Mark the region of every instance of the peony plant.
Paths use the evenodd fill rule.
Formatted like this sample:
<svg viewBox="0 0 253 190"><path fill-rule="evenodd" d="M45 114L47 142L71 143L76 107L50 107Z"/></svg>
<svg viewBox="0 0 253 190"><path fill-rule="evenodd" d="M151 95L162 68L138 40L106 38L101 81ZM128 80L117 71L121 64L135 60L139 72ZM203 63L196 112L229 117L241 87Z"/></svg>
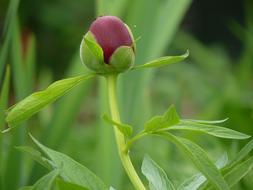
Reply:
<svg viewBox="0 0 253 190"><path fill-rule="evenodd" d="M142 131L134 135L132 126L121 122L117 99L117 81L120 74L137 70L155 68L164 66L182 61L188 57L189 52L178 56L165 56L141 65L134 66L136 50L136 42L130 29L122 20L114 16L100 16L90 26L89 30L83 37L80 47L80 55L82 63L90 70L89 74L78 76L57 81L52 84L46 89L32 94L13 106L9 108L6 118L9 127L3 133L7 132L16 127L46 106L62 96L74 87L87 80L97 77L103 77L107 82L108 101L110 114L104 114L103 119L113 126L117 145L118 152L122 165L134 188L138 190L144 190L149 188L153 190L186 189L213 189L228 190L238 182L242 177L246 175L252 165L252 157L246 160L245 157L253 147L253 142L251 141L245 146L234 160L223 162L219 165L215 164L201 147L188 139L178 136L177 131L186 131L199 132L221 138L230 139L246 139L251 136L217 125L227 120L210 121L187 119L181 119L174 106L170 106L164 114L155 116L147 121L144 126ZM97 190L114 189L105 183L86 167L76 162L68 156L53 150L41 144L31 135L31 137L37 146L38 150L29 147L19 147L20 150L28 153L37 161L51 171L32 186L27 188L36 189L44 188L51 189L86 189ZM165 139L174 144L190 159L193 164L199 171L198 178L194 176L188 179L177 187L167 176L161 167L147 155L145 156L141 167L141 171L146 178L147 182L142 180L132 162L129 153L135 143L146 136L156 136ZM38 151L42 153L38 155Z"/></svg>

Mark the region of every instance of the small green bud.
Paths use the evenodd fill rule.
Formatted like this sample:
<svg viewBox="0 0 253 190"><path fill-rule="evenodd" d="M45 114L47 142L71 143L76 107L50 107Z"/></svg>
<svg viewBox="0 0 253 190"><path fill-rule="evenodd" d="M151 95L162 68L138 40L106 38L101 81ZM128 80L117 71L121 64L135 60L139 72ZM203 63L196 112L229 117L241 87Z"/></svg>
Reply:
<svg viewBox="0 0 253 190"><path fill-rule="evenodd" d="M80 56L83 63L90 69L98 73L103 74L118 73L123 72L130 68L133 65L135 57L135 45L131 31L127 25L122 22L119 18L112 16L104 16L102 17L98 17L91 25L89 31L85 35L81 43L80 50Z"/></svg>

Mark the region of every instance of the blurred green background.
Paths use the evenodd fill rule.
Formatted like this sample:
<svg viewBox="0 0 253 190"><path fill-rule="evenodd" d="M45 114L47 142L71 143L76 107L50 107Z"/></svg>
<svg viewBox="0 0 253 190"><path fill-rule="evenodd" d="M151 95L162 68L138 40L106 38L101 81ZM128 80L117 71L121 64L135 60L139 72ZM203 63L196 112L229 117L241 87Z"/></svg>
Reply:
<svg viewBox="0 0 253 190"><path fill-rule="evenodd" d="M142 37L137 43L136 64L140 64L163 55L183 54L189 48L190 56L185 62L155 70L141 71L123 74L120 80L119 93L121 114L124 122L134 125L135 133L142 128L144 121L153 115L163 113L171 104L175 104L177 109L183 118L190 118L210 120L229 118L224 126L252 135L253 134L253 0L232 1L204 0L200 1L182 0L77 0L57 0L53 1L45 0L26 0L22 1L14 0L0 0L0 7L1 54L0 61L0 86L3 92L6 64L10 65L11 75L9 93L2 93L10 97L1 96L0 130L5 127L3 120L4 110L9 106L20 100L32 92L46 87L55 80L87 72L86 68L82 65L78 55L79 47L83 35L88 29L91 22L99 15L116 15L120 17L131 27L135 37ZM47 171L24 154L13 148L18 145L31 144L27 133L30 132L46 145L69 155L92 170L106 182L118 189L133 189L123 171L116 152L112 128L101 120L100 115L108 111L104 80L93 80L78 87L52 105L47 107L28 121L21 127L7 134L0 136L0 165L1 189L6 190L16 189L24 185L31 185ZM154 138L149 138L139 142L130 153L139 172L143 153L147 153L166 170L169 177L177 184L197 172L176 148L162 140ZM208 151L211 158L215 160L226 151L230 159L246 141L221 140L201 134L184 133L184 135L199 143ZM252 172L233 189L253 189Z"/></svg>

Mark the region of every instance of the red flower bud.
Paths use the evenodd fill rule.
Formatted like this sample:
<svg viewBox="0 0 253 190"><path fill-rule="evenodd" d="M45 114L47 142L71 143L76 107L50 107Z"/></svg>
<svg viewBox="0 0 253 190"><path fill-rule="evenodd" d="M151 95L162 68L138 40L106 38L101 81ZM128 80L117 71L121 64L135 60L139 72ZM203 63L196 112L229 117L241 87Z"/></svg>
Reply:
<svg viewBox="0 0 253 190"><path fill-rule="evenodd" d="M89 31L93 34L96 39L97 43L100 45L103 50L105 63L109 64L109 61L111 56L114 52L115 50L121 46L133 46L133 41L131 35L128 30L127 26L118 18L114 16L101 16L103 17L98 17L91 25Z"/></svg>

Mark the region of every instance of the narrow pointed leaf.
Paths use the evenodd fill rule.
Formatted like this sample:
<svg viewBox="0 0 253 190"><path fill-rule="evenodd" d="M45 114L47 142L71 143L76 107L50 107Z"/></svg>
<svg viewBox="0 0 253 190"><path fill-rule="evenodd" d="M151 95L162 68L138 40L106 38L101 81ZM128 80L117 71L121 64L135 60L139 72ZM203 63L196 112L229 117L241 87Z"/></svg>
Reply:
<svg viewBox="0 0 253 190"><path fill-rule="evenodd" d="M177 189L180 190L197 190L201 185L202 184L206 181L206 177L202 174L200 173L198 173L187 179L181 184L180 185ZM218 169L220 169L226 166L228 162L228 157L227 153L224 153L216 162L215 164Z"/></svg>
<svg viewBox="0 0 253 190"><path fill-rule="evenodd" d="M230 161L228 168L229 166L229 168L234 166L240 162L242 160L252 151L253 147L253 139L247 143L239 152L240 153L237 153L234 159Z"/></svg>
<svg viewBox="0 0 253 190"><path fill-rule="evenodd" d="M87 168L74 160L68 156L62 153L52 150L41 144L33 137L31 135L31 137L34 142L43 153L47 155L47 157L51 160L53 164L52 166L60 169L60 175L65 181L79 185L87 188L91 190L106 190L108 189L104 183L92 172Z"/></svg>
<svg viewBox="0 0 253 190"><path fill-rule="evenodd" d="M236 174L236 172L234 171L244 172L237 169L240 169L238 167L245 166L240 163L248 154L249 154L253 147L253 140L252 140L246 144L236 155L234 159L230 161L230 163L223 168L222 169L221 171L224 176L225 176L233 170L234 172L232 173ZM200 189L207 189L209 184L208 181L201 185Z"/></svg>
<svg viewBox="0 0 253 190"><path fill-rule="evenodd" d="M2 84L0 84L1 85L0 90L0 131L2 131L4 129L5 125L4 117L4 113L7 107L8 103L9 92L10 78L10 71L9 66L7 66L5 75L4 80ZM3 155L6 151L7 152L3 145L3 135L0 134L0 155L1 153L0 160L0 190L1 188L3 183L4 183L2 179L3 179L2 174L3 176L3 171L2 173L5 164L4 163Z"/></svg>
<svg viewBox="0 0 253 190"><path fill-rule="evenodd" d="M13 21L15 18L15 16L17 13L18 8L20 0L13 0L11 1L10 1L7 13L5 20L3 31L3 35L5 35L9 32L7 31L10 30L10 26Z"/></svg>
<svg viewBox="0 0 253 190"><path fill-rule="evenodd" d="M207 134L221 138L232 139L245 139L250 137L250 136L230 129L218 126L213 125L201 124L199 123L186 121L182 120L178 125L172 126L167 129L170 130L189 130L199 132L207 133Z"/></svg>
<svg viewBox="0 0 253 190"><path fill-rule="evenodd" d="M50 190L52 189L56 178L59 174L59 171L58 170L54 170L52 171L46 175L44 176L40 179L33 185L32 190Z"/></svg>
<svg viewBox="0 0 253 190"><path fill-rule="evenodd" d="M189 52L188 50L185 54L177 56L169 56L161 57L155 60L149 62L142 65L138 65L132 68L132 70L135 70L147 68L152 68L164 66L180 62L187 58L189 56Z"/></svg>
<svg viewBox="0 0 253 190"><path fill-rule="evenodd" d="M146 132L150 131L154 131L165 128L169 127L173 125L175 125L179 123L180 119L178 115L174 106L175 105L171 105L164 115L160 116L156 116L152 118L148 121L146 122L144 127Z"/></svg>
<svg viewBox="0 0 253 190"><path fill-rule="evenodd" d="M10 70L9 66L7 66L4 80L0 90L1 90L0 95L0 130L3 130L4 124L4 112L7 106L8 102L9 91L10 77Z"/></svg>
<svg viewBox="0 0 253 190"><path fill-rule="evenodd" d="M188 119L184 119L184 121L195 122L195 123L206 124L218 124L223 123L229 119L227 117L226 119L218 120L209 120L211 121L207 120L200 120Z"/></svg>
<svg viewBox="0 0 253 190"><path fill-rule="evenodd" d="M41 153L33 148L28 146L19 146L17 147L16 148L16 149L22 152L29 154L33 160L37 161L37 162L46 168L50 170L51 168L52 170L52 166L49 164L50 160L46 159L48 158L43 157Z"/></svg>
<svg viewBox="0 0 253 190"><path fill-rule="evenodd" d="M30 117L36 113L41 109L47 105L53 102L57 99L62 96L68 91L72 88L79 84L81 82L89 79L95 76L94 74L89 74L91 75L84 75L57 81L52 84L45 90L34 93L24 99L9 109L7 114L6 121L11 129L15 127L22 122Z"/></svg>
<svg viewBox="0 0 253 190"><path fill-rule="evenodd" d="M211 183L215 188L222 190L229 190L228 184L225 181L223 177L218 169L210 159L204 150L196 144L189 140L183 138L177 137L169 133L163 132L157 133L157 134L177 145L185 154L192 162L195 166Z"/></svg>
<svg viewBox="0 0 253 190"><path fill-rule="evenodd" d="M240 164L239 164L230 171L230 172L225 175L225 179L227 182L229 186L230 187L231 187L237 183L246 175L251 171L252 171L253 165L253 157L250 157L249 159L245 161Z"/></svg>
<svg viewBox="0 0 253 190"><path fill-rule="evenodd" d="M253 157L250 157L250 158L234 167L231 171L226 174L225 175L224 177L226 181L230 188L234 186L236 184L253 169ZM207 190L215 189L207 186L209 185L207 185L204 187L209 187L205 189L209 189Z"/></svg>
<svg viewBox="0 0 253 190"><path fill-rule="evenodd" d="M110 124L115 125L121 132L122 133L127 137L130 137L132 134L133 129L132 128L130 125L119 123L111 119L108 115L104 114L102 117L104 120L105 121Z"/></svg>
<svg viewBox="0 0 253 190"><path fill-rule="evenodd" d="M149 186L151 190L175 190L175 188L171 181L168 178L166 174L162 168L156 163L147 155L146 154L143 160L142 166L141 168L142 172L145 176L149 182Z"/></svg>
<svg viewBox="0 0 253 190"><path fill-rule="evenodd" d="M13 31L13 27L14 25L15 19L17 12L20 0L12 0L7 2L9 2L9 5L6 18L5 20L3 32L3 38L4 40L0 48L0 81L1 83L2 76L6 62L10 45L12 35Z"/></svg>

